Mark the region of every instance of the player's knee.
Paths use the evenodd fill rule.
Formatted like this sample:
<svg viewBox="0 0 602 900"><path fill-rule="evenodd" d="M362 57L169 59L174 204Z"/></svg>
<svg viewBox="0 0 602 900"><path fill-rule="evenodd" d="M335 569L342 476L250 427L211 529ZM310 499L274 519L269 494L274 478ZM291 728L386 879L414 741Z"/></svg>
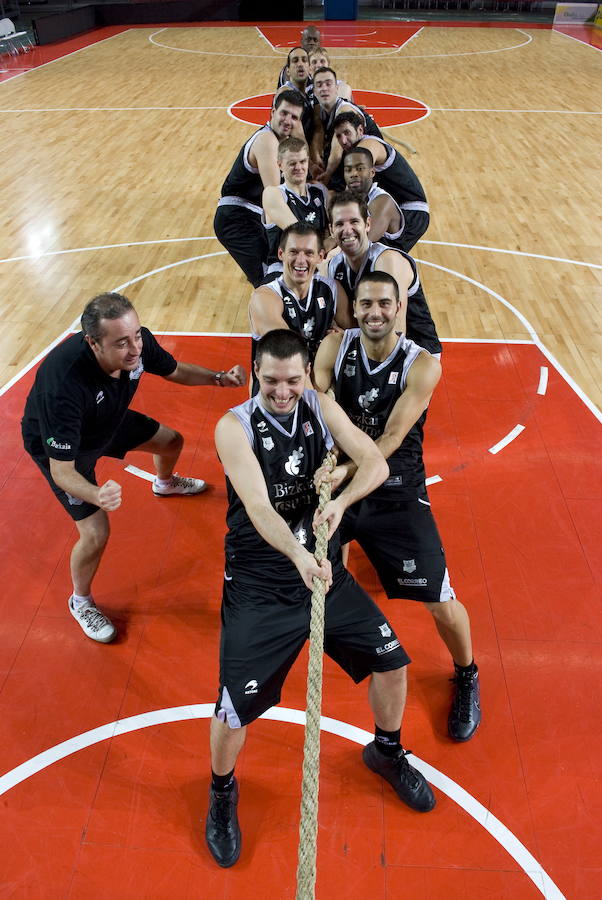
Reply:
<svg viewBox="0 0 602 900"><path fill-rule="evenodd" d="M182 449L184 444L184 439L181 433L172 429L167 429L165 452L171 455L179 453Z"/></svg>
<svg viewBox="0 0 602 900"><path fill-rule="evenodd" d="M440 623L449 626L453 625L456 619L458 608L458 602L455 598L451 598L443 602L429 602L424 604L428 609L435 620Z"/></svg>
<svg viewBox="0 0 602 900"><path fill-rule="evenodd" d="M110 526L108 516L97 514L80 524L80 541L87 551L91 553L97 553L104 550L110 535Z"/></svg>

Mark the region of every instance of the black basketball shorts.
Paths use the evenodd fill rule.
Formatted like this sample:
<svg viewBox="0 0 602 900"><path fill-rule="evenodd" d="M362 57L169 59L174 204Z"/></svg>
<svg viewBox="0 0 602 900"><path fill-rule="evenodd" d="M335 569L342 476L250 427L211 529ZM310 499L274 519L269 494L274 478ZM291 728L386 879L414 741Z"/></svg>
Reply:
<svg viewBox="0 0 602 900"><path fill-rule="evenodd" d="M216 716L233 728L247 725L280 701L281 690L287 675L309 635L310 611L310 593L299 579L276 585L265 570L255 575L230 568L225 577L222 610L222 628L220 654L220 689L215 711ZM333 585L325 598L325 651L357 684L372 672L395 670L408 664L410 660L386 618L369 596L339 563L335 568Z"/></svg>

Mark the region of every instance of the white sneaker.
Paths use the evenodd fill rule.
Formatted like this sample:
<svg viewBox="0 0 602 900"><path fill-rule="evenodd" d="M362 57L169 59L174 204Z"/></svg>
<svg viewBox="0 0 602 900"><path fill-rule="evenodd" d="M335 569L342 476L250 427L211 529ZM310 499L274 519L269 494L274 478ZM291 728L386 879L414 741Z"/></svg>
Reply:
<svg viewBox="0 0 602 900"><path fill-rule="evenodd" d="M73 604L73 597L69 597L69 610L87 636L98 642L107 643L113 640L117 633L116 629L109 619L97 608L93 600L86 601L79 608L75 608Z"/></svg>
<svg viewBox="0 0 602 900"><path fill-rule="evenodd" d="M182 477L173 473L167 486L161 486L157 483L157 479L153 482L152 491L157 496L167 496L175 494L184 495L191 495L200 493L205 490L207 486L206 482L201 479L197 479L190 477Z"/></svg>

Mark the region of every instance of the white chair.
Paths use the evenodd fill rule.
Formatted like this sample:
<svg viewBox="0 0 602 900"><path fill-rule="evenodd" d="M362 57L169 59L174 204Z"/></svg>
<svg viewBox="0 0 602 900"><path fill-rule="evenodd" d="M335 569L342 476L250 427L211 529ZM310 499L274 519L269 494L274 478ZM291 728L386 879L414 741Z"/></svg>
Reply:
<svg viewBox="0 0 602 900"><path fill-rule="evenodd" d="M31 40L24 41L20 39L27 36L27 31L23 31L17 32L13 22L8 18L2 18L0 21L0 55L5 49L12 55L16 55L20 52L24 52L31 47Z"/></svg>

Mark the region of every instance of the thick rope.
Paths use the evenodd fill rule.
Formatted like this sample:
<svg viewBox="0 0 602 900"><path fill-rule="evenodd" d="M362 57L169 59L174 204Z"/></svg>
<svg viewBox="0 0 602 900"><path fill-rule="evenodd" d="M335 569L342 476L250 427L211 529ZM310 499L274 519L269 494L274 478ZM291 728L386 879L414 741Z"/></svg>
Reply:
<svg viewBox="0 0 602 900"><path fill-rule="evenodd" d="M382 133L388 141L395 143L405 148L408 152L412 154L416 154L417 150L410 144L400 139L395 137L389 132L381 129Z"/></svg>
<svg viewBox="0 0 602 900"><path fill-rule="evenodd" d="M299 834L296 900L313 900L315 895L318 811L320 734L324 632L325 582L315 576L313 580L314 587L311 600L310 640L306 704L306 718L302 783L301 814ZM323 523L317 530L314 556L319 563L326 558L328 546L328 523ZM319 511L323 510L330 498L331 490L329 482L321 482L319 498ZM337 460L329 453L323 464L333 470Z"/></svg>

